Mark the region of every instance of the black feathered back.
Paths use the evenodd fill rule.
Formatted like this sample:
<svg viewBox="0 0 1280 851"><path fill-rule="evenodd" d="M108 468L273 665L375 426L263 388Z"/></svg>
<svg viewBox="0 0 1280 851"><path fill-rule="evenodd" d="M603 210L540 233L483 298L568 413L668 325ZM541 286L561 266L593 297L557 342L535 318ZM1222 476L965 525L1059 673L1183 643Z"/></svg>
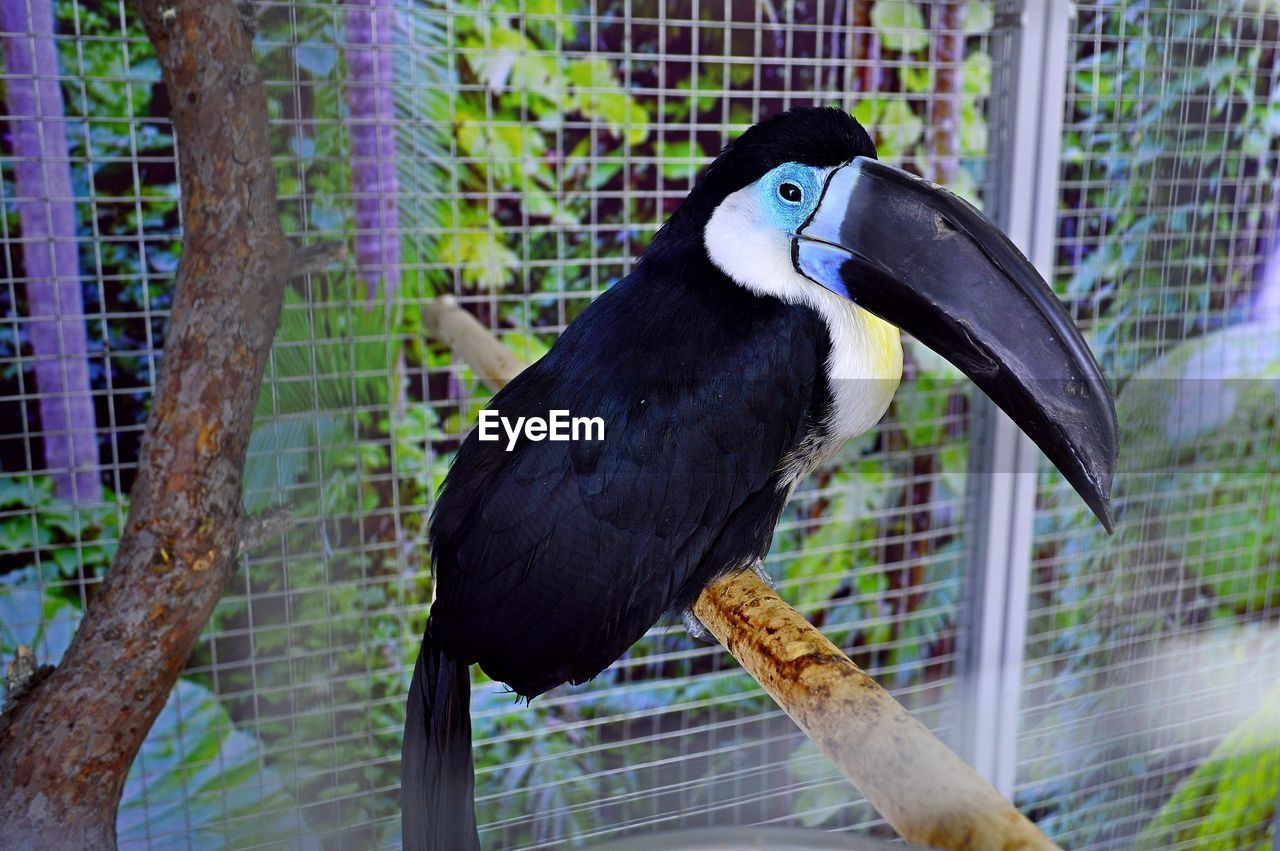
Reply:
<svg viewBox="0 0 1280 851"><path fill-rule="evenodd" d="M436 597L414 677L405 734L402 797L407 848L478 848L473 811L467 665L478 662L492 678L531 698L562 683L587 681L609 665L665 613L688 607L709 580L764 556L789 491L779 472L783 461L827 416L831 398L824 367L830 344L825 323L809 308L753 294L727 278L708 258L702 235L717 204L785 161L832 167L875 152L870 139L854 119L835 109L797 109L753 127L724 150L652 243L633 273L595 301L575 320L547 354L500 391L489 406L505 417L546 417L552 409L605 420L603 441L558 442L521 440L514 450L469 434L458 453L432 514L430 536Z"/></svg>
<svg viewBox="0 0 1280 851"><path fill-rule="evenodd" d="M445 652L465 662L478 662L489 675L529 698L562 683L592 679L665 613L687 606L712 577L764 556L786 496L778 476L780 459L795 448L829 396L825 389L826 331L812 310L753 295L720 277L696 281L654 280L639 271L592 303L547 355L496 395L490 407L508 418L546 415L554 409L605 419L603 442L521 442L509 453L503 442L481 442L473 431L460 449L433 514L431 541L437 584L431 622Z"/></svg>

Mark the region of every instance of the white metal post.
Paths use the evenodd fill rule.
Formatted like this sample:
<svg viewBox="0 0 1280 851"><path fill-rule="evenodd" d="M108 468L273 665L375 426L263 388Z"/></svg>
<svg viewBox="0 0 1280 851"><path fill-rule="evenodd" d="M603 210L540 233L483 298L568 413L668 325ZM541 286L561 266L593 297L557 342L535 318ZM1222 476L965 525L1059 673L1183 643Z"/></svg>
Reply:
<svg viewBox="0 0 1280 851"><path fill-rule="evenodd" d="M970 571L963 627L963 707L955 744L976 769L1002 793L1011 797L1016 777L1019 711L1026 628L1038 449L992 404L982 396L975 410L972 450ZM995 77L992 104L994 194L989 203L996 220L1048 280L1052 274L1069 28L1073 12L1071 0L1002 0L996 26L1013 30L1010 38L996 40L996 48L1011 51L994 64L1009 70Z"/></svg>

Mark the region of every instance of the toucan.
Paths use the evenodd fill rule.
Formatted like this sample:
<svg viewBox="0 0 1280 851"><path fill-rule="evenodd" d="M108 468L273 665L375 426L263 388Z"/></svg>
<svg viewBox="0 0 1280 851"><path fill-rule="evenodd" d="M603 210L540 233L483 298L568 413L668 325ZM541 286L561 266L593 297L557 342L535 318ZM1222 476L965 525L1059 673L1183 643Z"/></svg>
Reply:
<svg viewBox="0 0 1280 851"><path fill-rule="evenodd" d="M746 130L719 153L628 274L585 308L546 354L494 395L489 407L505 418L548 418L553 410L604 420L603 434L580 440L548 441L527 430L512 442L465 437L438 496L429 527L434 596L408 696L402 755L402 826L405 848L478 850L469 708L470 664L526 699L595 677L665 615L683 613L712 579L760 565L785 504L799 481L883 417L903 374L900 330L910 333L968 375L1046 454L1110 531L1109 495L1118 447L1114 404L1098 365L1068 313L1028 260L990 220L959 196L878 160L870 134L853 118L837 108L801 108L781 113Z"/></svg>

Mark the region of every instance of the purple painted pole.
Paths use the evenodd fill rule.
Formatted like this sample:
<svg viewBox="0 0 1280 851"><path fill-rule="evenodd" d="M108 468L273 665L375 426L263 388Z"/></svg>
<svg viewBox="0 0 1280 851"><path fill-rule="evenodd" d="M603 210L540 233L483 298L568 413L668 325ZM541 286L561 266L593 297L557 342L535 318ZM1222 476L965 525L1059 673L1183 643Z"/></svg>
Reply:
<svg viewBox="0 0 1280 851"><path fill-rule="evenodd" d="M27 326L33 357L45 462L53 478L57 495L82 505L100 502L99 459L87 359L87 344L70 167L51 0L0 0L0 27L3 31L8 119L15 158L15 182L26 284Z"/></svg>
<svg viewBox="0 0 1280 851"><path fill-rule="evenodd" d="M347 99L352 150L352 184L355 195L355 252L358 268L366 283L366 295L371 299L377 296L380 281L387 300L395 297L400 275L400 236L395 129L395 107L393 38L396 13L390 0L347 0L346 27Z"/></svg>

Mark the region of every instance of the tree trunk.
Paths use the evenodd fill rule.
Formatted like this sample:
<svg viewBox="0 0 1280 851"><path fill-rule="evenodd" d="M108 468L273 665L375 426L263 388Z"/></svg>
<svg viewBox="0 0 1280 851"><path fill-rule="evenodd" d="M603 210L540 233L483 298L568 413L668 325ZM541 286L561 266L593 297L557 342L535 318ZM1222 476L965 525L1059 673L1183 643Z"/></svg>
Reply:
<svg viewBox="0 0 1280 851"><path fill-rule="evenodd" d="M400 236L395 121L394 59L393 48L395 13L391 0L346 0L346 55L348 71L346 94L352 150L352 184L355 195L355 257L370 301L378 296L380 283L386 300L394 299L399 282Z"/></svg>
<svg viewBox="0 0 1280 851"><path fill-rule="evenodd" d="M955 2L935 7L934 42L936 46L935 80L933 94L929 102L928 121L929 179L938 184L947 185L955 181L959 166L959 135L962 105L964 48L965 42L964 26L966 13L963 3Z"/></svg>
<svg viewBox="0 0 1280 851"><path fill-rule="evenodd" d="M243 464L264 367L279 317L283 285L292 255L279 223L267 132L267 104L245 24L231 0L137 0L135 5L157 54L171 102L179 156L185 233L163 361L125 527L115 558L60 665L0 716L0 834L6 847L100 848L113 846L116 808L129 767L234 570L243 519L241 501Z"/></svg>
<svg viewBox="0 0 1280 851"><path fill-rule="evenodd" d="M91 394L72 185L51 0L0 0L0 14L7 76L5 87L15 166L15 187L23 252L29 339L32 351L45 467L53 477L56 495L81 506L102 501L93 398Z"/></svg>

